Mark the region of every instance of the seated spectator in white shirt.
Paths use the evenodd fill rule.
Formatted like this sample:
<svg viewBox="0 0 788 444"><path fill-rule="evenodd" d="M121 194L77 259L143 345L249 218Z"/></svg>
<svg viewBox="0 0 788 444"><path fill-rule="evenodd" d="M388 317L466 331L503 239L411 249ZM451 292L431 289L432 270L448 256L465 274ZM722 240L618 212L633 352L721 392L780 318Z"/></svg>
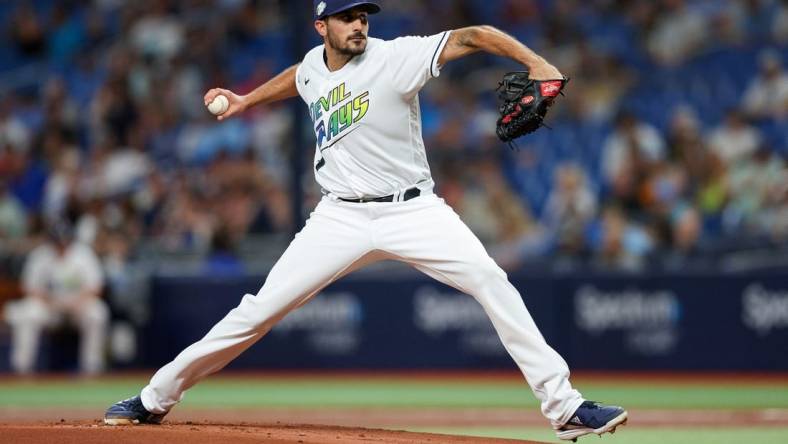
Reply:
<svg viewBox="0 0 788 444"><path fill-rule="evenodd" d="M760 73L750 83L745 93L742 105L748 116L757 119L766 119L770 118L781 119L788 117L788 74L783 69L779 53L773 50L765 50L759 56Z"/></svg>
<svg viewBox="0 0 788 444"><path fill-rule="evenodd" d="M714 129L709 136L708 143L711 150L726 166L730 166L749 157L756 152L762 142L762 138L758 130L747 123L743 116L739 111L734 109L728 112L722 125Z"/></svg>
<svg viewBox="0 0 788 444"><path fill-rule="evenodd" d="M710 32L708 18L695 9L684 0L663 0L657 10L658 14L653 27L647 35L646 44L647 50L658 63L665 65L678 65L699 51L707 43Z"/></svg>
<svg viewBox="0 0 788 444"><path fill-rule="evenodd" d="M103 276L100 262L90 247L74 241L70 227L62 222L56 222L49 229L49 241L32 251L28 257L23 271L22 286L26 295L22 300L9 302L5 310L5 319L10 324L12 332L11 364L14 371L26 375L33 371L41 333L47 327L54 327L69 319L80 331L79 363L81 371L86 374L96 374L104 368L104 347L109 310L100 297L103 286Z"/></svg>

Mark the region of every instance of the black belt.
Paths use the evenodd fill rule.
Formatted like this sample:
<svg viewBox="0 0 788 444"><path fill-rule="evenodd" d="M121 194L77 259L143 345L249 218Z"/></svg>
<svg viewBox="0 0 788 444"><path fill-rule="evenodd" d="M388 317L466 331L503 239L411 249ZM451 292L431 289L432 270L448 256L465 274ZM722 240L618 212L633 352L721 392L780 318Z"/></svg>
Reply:
<svg viewBox="0 0 788 444"><path fill-rule="evenodd" d="M346 202L356 203L377 202L393 202L395 196L394 194L386 196L373 198L369 198L349 199L339 197L339 200ZM421 195L420 189L414 187L405 191L402 201L407 201L419 196Z"/></svg>

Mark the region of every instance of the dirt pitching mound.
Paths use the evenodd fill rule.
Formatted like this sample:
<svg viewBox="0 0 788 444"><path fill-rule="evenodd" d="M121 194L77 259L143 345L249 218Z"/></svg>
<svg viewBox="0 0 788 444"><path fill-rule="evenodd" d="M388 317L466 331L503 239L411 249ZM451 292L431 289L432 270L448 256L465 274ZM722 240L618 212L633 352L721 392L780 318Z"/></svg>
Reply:
<svg viewBox="0 0 788 444"><path fill-rule="evenodd" d="M119 426L106 426L98 422L80 422L76 423L1 424L0 429L4 442L24 443L95 444L103 443L122 444L156 443L163 444L182 444L199 442L205 444L222 444L230 442L237 444L264 443L269 444L319 444L334 443L338 444L377 443L407 444L418 443L443 444L479 444L483 443L516 444L541 444L530 441L484 438L361 428L330 426L283 424L234 424L178 422L169 422L163 425Z"/></svg>

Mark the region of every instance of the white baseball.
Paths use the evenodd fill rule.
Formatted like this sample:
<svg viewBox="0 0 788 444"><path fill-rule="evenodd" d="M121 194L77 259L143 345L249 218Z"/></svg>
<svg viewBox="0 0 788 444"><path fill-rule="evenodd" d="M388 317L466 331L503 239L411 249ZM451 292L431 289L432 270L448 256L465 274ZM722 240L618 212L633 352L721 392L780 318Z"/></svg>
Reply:
<svg viewBox="0 0 788 444"><path fill-rule="evenodd" d="M208 110L215 115L220 115L227 111L229 107L229 101L227 97L223 95L217 95L211 102L208 106Z"/></svg>

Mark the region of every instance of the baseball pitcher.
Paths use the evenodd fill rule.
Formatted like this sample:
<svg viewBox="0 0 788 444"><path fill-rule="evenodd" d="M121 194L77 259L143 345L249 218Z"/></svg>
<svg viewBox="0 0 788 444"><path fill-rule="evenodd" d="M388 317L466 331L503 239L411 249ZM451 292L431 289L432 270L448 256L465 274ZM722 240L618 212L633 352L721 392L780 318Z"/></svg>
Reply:
<svg viewBox="0 0 788 444"><path fill-rule="evenodd" d="M158 423L182 398L185 391L210 374L215 373L265 335L283 317L306 302L332 282L368 264L387 259L405 262L435 279L474 297L486 311L505 346L541 403L541 410L561 439L572 440L585 434L612 432L628 418L625 409L585 400L570 384L567 364L544 340L517 292L477 238L435 192L422 137L418 92L450 61L481 51L513 59L528 68L528 73L511 73L502 81L504 103L497 129L502 140L509 140L538 128L544 113L567 81L555 67L505 33L488 26L476 26L423 37L404 37L386 41L369 37L368 16L382 10L376 1L314 0L314 27L325 43L308 52L301 63L288 69L245 96L223 89L211 89L204 97L206 105L223 95L229 104L218 119L222 121L252 107L300 95L308 107L315 136L314 174L325 195L270 273L261 290L255 295L249 294L201 339L181 352L174 360L157 371L140 395L112 405L105 414L106 424Z"/></svg>

